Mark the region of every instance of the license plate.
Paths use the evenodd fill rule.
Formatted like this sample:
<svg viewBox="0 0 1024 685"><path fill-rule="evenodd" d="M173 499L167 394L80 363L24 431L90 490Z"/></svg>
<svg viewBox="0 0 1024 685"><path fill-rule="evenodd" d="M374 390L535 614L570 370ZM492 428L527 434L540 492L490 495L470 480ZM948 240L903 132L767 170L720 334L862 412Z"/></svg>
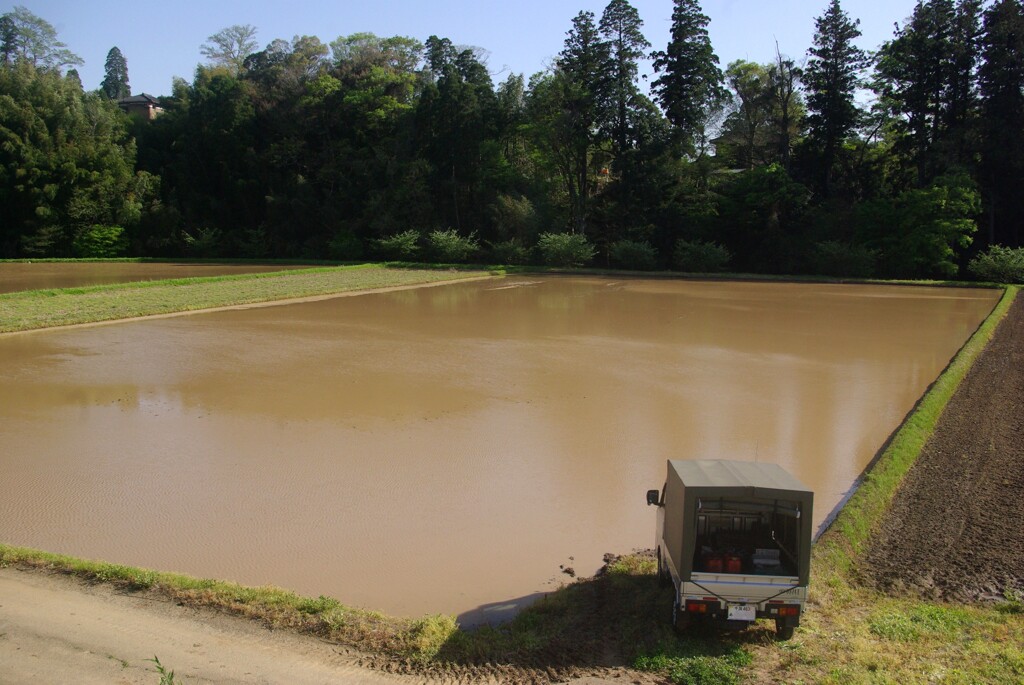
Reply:
<svg viewBox="0 0 1024 685"><path fill-rule="evenodd" d="M728 620L753 621L756 619L756 606L750 605L729 605L727 617Z"/></svg>

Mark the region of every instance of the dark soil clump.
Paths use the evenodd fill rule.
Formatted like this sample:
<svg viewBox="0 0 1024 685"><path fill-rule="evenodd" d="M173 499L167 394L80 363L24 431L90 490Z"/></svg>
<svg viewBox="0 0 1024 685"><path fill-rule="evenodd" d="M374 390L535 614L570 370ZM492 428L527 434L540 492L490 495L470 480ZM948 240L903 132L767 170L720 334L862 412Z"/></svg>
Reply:
<svg viewBox="0 0 1024 685"><path fill-rule="evenodd" d="M1018 297L993 337L952 398L929 441L895 497L883 524L862 562L861 571L866 582L888 592L909 592L926 598L965 601L1002 599L1008 590L1024 591L1024 356L1024 297Z"/></svg>

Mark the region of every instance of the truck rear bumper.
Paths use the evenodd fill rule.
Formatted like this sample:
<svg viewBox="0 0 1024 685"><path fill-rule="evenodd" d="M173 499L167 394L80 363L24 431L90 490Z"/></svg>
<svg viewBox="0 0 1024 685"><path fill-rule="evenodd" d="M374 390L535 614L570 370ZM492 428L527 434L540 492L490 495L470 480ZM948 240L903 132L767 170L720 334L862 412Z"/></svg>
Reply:
<svg viewBox="0 0 1024 685"><path fill-rule="evenodd" d="M742 628L757 618L775 619L779 625L797 627L807 595L807 587L798 585L796 578L781 576L748 576L732 574L693 574L690 581L680 583L679 607L710 619L723 622L728 627Z"/></svg>
<svg viewBox="0 0 1024 685"><path fill-rule="evenodd" d="M771 600L777 600L789 603L797 602L802 603L807 599L807 588L798 584L796 577L728 574L693 573L688 581L680 583L680 598L691 596L714 596L728 603L753 604L762 604Z"/></svg>

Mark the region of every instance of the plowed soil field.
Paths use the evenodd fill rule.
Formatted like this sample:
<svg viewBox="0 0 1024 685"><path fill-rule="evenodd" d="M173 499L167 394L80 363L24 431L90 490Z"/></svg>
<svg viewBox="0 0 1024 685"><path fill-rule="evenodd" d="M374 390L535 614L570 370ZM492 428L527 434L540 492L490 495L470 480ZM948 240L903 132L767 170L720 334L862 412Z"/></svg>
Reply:
<svg viewBox="0 0 1024 685"><path fill-rule="evenodd" d="M894 499L892 506L861 567L866 581L886 591L916 594L926 598L965 601L1001 599L1008 590L1024 591L1024 298L1019 295L989 344L974 365L942 415L936 430Z"/></svg>

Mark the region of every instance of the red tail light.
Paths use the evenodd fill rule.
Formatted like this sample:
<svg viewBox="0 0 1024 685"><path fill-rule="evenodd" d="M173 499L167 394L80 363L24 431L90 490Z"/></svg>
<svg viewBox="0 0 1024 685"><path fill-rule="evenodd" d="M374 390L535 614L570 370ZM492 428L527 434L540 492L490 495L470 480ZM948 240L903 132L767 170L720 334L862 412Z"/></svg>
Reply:
<svg viewBox="0 0 1024 685"><path fill-rule="evenodd" d="M698 613L705 614L709 612L714 605L710 602L689 600L686 603L686 611L692 613Z"/></svg>

